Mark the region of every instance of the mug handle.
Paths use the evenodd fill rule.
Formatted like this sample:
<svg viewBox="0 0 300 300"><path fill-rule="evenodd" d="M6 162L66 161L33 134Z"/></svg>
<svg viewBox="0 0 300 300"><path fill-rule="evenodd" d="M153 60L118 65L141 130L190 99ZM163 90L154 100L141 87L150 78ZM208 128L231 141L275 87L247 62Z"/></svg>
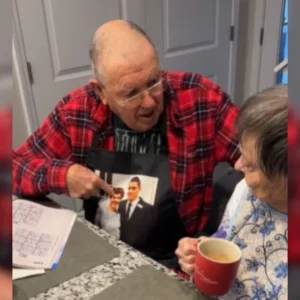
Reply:
<svg viewBox="0 0 300 300"><path fill-rule="evenodd" d="M203 241L209 238L210 237L202 236L198 238L197 241L198 244Z"/></svg>
<svg viewBox="0 0 300 300"><path fill-rule="evenodd" d="M198 238L197 239L197 245L206 239L210 237L202 236ZM194 283L193 279L194 275L195 274L191 274L190 277L189 283L190 281L190 283Z"/></svg>

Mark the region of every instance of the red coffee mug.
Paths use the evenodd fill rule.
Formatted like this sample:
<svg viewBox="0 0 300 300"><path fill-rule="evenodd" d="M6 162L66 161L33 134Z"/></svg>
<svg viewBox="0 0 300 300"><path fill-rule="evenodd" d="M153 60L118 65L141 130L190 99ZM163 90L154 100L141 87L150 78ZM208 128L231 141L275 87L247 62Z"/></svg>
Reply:
<svg viewBox="0 0 300 300"><path fill-rule="evenodd" d="M232 242L223 239L215 238L206 238L202 240L200 239L197 245L197 250L195 262L195 270L193 275L193 279L196 286L202 293L208 296L221 296L226 294L232 286L237 274L242 255L242 252L239 247Z"/></svg>

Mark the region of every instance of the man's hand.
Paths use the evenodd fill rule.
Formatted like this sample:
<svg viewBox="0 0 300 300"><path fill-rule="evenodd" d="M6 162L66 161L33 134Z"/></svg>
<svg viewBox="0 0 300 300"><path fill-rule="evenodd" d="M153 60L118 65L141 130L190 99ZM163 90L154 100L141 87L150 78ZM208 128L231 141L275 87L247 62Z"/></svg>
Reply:
<svg viewBox="0 0 300 300"><path fill-rule="evenodd" d="M78 164L74 164L68 169L67 176L67 186L69 191L69 195L73 198L82 198L87 199L93 196L98 197L100 190L105 191L109 196L113 196L114 194L113 188L104 181L93 172L85 167Z"/></svg>

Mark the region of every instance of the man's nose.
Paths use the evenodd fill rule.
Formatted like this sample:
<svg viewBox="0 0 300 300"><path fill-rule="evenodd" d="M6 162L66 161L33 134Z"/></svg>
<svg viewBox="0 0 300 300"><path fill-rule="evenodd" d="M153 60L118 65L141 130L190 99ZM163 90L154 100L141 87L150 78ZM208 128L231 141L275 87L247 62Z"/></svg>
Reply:
<svg viewBox="0 0 300 300"><path fill-rule="evenodd" d="M145 91L142 97L143 97L142 106L144 108L153 108L156 104L154 97L148 92L150 91Z"/></svg>

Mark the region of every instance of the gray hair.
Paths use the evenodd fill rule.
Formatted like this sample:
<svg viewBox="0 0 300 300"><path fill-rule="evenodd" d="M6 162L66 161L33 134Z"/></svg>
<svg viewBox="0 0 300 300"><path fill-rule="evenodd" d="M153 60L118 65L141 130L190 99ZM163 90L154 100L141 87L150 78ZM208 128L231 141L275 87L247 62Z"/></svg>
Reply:
<svg viewBox="0 0 300 300"><path fill-rule="evenodd" d="M106 47L105 42L98 38L96 34L95 34L93 38L92 42L90 46L89 53L91 64L92 70L95 77L95 78L101 82L103 82L105 78L104 69L103 64L98 62L100 61L101 62L105 47ZM151 39L150 38L142 28L133 22L126 20L124 20L130 28L138 33L142 36L152 45L156 52L156 49Z"/></svg>
<svg viewBox="0 0 300 300"><path fill-rule="evenodd" d="M242 106L238 117L236 123L239 139L242 140L245 136L254 135L257 139L256 150L260 168L269 180L284 176L285 178L288 172L287 163L287 129L288 107L288 93L287 86L283 85L276 85L248 98Z"/></svg>

